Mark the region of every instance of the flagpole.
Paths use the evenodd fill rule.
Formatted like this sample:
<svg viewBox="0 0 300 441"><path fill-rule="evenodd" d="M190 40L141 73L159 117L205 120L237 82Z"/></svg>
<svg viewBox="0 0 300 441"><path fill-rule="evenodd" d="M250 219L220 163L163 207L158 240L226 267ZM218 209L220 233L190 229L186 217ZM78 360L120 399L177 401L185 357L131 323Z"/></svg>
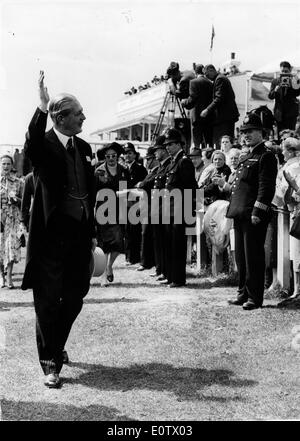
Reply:
<svg viewBox="0 0 300 441"><path fill-rule="evenodd" d="M213 22L212 24L211 38L210 47L210 62L212 65L213 51L213 41L215 36L215 32Z"/></svg>

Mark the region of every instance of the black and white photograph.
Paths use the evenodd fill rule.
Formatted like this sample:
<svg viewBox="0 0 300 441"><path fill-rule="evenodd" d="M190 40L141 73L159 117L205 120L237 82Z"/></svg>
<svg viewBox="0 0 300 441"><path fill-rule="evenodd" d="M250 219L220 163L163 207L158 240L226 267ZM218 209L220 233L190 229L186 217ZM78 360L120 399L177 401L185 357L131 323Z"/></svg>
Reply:
<svg viewBox="0 0 300 441"><path fill-rule="evenodd" d="M0 422L94 422L102 439L199 439L203 422L281 422L300 421L299 394L300 340L300 10L299 0L138 0L30 0L3 0L0 4L0 222Z"/></svg>

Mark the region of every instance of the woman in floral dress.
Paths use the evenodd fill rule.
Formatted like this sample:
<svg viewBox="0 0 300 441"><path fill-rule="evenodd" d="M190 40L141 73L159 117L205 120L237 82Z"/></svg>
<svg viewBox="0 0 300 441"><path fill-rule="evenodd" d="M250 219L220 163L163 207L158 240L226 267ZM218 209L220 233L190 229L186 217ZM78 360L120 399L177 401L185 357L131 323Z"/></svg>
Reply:
<svg viewBox="0 0 300 441"><path fill-rule="evenodd" d="M20 209L22 193L22 181L14 175L12 171L13 167L13 159L8 155L1 156L1 168L0 179L1 187L0 194L1 198L0 213L1 224L0 243L0 269L1 273L0 280L0 284L2 288L6 286L10 289L14 288L12 277L13 264L19 262L21 255L20 233L21 229L20 216ZM7 283L5 276L7 273Z"/></svg>

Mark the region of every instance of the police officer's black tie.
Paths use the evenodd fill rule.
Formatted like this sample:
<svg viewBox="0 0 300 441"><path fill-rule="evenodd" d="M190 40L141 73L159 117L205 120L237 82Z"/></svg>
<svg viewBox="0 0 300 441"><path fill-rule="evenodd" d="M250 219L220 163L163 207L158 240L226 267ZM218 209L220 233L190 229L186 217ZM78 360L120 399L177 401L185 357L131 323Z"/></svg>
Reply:
<svg viewBox="0 0 300 441"><path fill-rule="evenodd" d="M66 146L67 147L67 151L72 157L74 160L75 153L75 149L73 145L72 138L69 138L69 139Z"/></svg>

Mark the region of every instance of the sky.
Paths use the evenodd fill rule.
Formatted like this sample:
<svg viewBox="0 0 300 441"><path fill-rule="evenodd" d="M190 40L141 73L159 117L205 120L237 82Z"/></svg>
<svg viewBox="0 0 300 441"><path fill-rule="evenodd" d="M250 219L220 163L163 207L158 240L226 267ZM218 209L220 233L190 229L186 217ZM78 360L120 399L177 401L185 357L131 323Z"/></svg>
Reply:
<svg viewBox="0 0 300 441"><path fill-rule="evenodd" d="M97 129L115 123L117 102L125 97L124 92L132 87L151 81L154 75L164 74L171 61L177 61L182 69L192 68L193 62L206 64L212 62L218 67L230 59L231 52L236 52L236 59L241 61L240 70L257 70L268 63L285 59L300 66L300 4L299 0L281 1L210 1L206 0L114 1L97 0L93 1L0 1L0 144L23 144L28 124L39 102L37 83L40 69L45 70L45 83L51 97L61 92L73 93L83 106L86 119L81 137L91 141L90 134ZM215 31L213 49L210 53L210 44L212 25Z"/></svg>

